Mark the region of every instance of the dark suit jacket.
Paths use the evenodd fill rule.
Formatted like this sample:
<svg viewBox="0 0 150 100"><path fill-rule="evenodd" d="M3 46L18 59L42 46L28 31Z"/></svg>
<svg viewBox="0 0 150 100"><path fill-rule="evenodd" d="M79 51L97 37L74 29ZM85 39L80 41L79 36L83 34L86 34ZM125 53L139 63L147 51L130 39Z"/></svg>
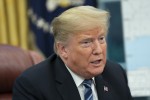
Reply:
<svg viewBox="0 0 150 100"><path fill-rule="evenodd" d="M55 55L53 55L47 59L39 64L36 65L30 68L17 78L13 89L13 100L81 100L78 90L73 79L71 75L60 58ZM126 75L123 69L117 64L107 61L105 68L103 73L95 78L97 92L99 100L131 100L131 97L129 89L127 84L127 80Z"/></svg>

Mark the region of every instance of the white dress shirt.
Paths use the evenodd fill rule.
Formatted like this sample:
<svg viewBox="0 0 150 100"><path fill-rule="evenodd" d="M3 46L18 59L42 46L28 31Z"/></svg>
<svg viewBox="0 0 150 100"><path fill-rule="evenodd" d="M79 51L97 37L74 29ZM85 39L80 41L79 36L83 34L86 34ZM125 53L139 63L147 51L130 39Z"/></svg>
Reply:
<svg viewBox="0 0 150 100"><path fill-rule="evenodd" d="M82 83L85 79L82 77L78 75L73 72L66 66L68 70L72 76L77 87L81 98L81 100L84 100L84 92L85 88ZM95 79L93 78L92 77L93 81L91 85L93 96L93 100L98 100L97 92L95 87L96 83L95 85Z"/></svg>

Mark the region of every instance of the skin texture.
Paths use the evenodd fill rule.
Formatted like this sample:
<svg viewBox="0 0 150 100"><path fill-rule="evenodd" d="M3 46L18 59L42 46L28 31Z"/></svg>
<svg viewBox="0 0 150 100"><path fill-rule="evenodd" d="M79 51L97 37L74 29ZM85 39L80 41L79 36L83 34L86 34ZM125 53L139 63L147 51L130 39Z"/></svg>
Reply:
<svg viewBox="0 0 150 100"><path fill-rule="evenodd" d="M76 33L71 37L68 40L67 44L65 45L58 43L57 47L60 53L60 56L69 69L71 69L73 72L82 77L88 79L98 75L102 73L105 65L106 63L106 53L107 45L105 39L105 34L106 34L104 30L99 28L93 28L95 29L85 31L83 32Z"/></svg>

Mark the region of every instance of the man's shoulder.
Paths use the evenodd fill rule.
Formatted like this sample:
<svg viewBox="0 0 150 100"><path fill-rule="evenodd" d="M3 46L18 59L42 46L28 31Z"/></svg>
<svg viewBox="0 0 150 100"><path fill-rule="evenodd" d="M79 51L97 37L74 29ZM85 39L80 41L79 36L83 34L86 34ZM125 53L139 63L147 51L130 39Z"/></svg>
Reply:
<svg viewBox="0 0 150 100"><path fill-rule="evenodd" d="M113 72L119 71L120 72L125 71L122 66L118 63L110 60L107 60L105 68L105 70L109 70Z"/></svg>
<svg viewBox="0 0 150 100"><path fill-rule="evenodd" d="M49 57L43 61L37 64L30 67L23 72L22 73L18 78L27 78L27 79L36 81L37 80L40 78L42 79L42 77L46 77L45 78L51 75L52 77L53 71L53 64L57 58L57 56L55 55L53 55Z"/></svg>
<svg viewBox="0 0 150 100"><path fill-rule="evenodd" d="M14 90L16 91L18 89L22 91L23 92L27 92L25 93L29 92L34 95L39 96L41 96L41 93L50 93L55 92L55 79L54 75L55 77L54 71L55 73L54 69L55 71L53 64L54 63L58 63L56 61L58 56L54 55L50 57L40 63L30 67L30 68L26 70L18 77L17 78L14 84ZM48 94L43 94L48 96L50 95Z"/></svg>
<svg viewBox="0 0 150 100"><path fill-rule="evenodd" d="M121 65L112 61L107 61L105 68L102 74L103 79L106 81L107 81L108 85L109 83L111 87L112 85L112 87L116 92L116 93L120 95L120 98L124 98L125 100L129 100L129 98L131 99L130 91L128 86L128 82L126 72Z"/></svg>
<svg viewBox="0 0 150 100"><path fill-rule="evenodd" d="M109 60L108 59L104 70L102 74L105 78L111 79L112 81L115 80L119 80L117 81L123 80L121 81L127 82L127 78L126 73L122 66L119 64L115 62Z"/></svg>

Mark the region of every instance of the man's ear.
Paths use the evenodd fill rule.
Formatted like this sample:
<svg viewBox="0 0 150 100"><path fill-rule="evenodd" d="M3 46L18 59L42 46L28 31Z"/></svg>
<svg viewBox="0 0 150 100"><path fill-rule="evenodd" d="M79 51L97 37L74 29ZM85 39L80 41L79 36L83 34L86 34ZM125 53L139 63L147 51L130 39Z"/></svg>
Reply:
<svg viewBox="0 0 150 100"><path fill-rule="evenodd" d="M68 56L67 49L65 45L66 44L60 43L62 42L57 42L56 45L57 50L60 56L64 58L67 58Z"/></svg>

